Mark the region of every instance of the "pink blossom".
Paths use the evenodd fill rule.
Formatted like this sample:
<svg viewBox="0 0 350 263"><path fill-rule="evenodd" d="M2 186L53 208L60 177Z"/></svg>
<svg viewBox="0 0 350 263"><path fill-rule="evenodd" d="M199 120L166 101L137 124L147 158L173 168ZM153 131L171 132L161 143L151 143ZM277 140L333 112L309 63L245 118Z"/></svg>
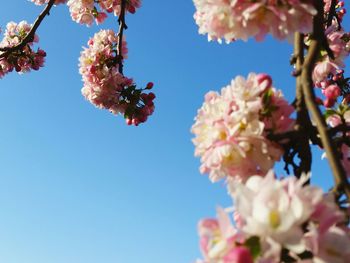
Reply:
<svg viewBox="0 0 350 263"><path fill-rule="evenodd" d="M270 242L274 242L296 253L302 253L305 249L305 245L302 239L303 235L302 226L311 216L315 210L315 206L322 201L322 190L318 188L310 186L303 186L305 179L299 181L294 177L290 177L280 180L275 179L273 172L271 170L265 177L255 176L250 177L245 184L241 183L236 180L229 180L229 186L230 192L235 201L235 207L244 221L243 227L240 229L248 235L254 235L259 236L262 240L271 239Z"/></svg>
<svg viewBox="0 0 350 263"><path fill-rule="evenodd" d="M341 124L342 122L341 117L337 114L333 114L326 119L327 125L328 123L331 127L335 127Z"/></svg>
<svg viewBox="0 0 350 263"><path fill-rule="evenodd" d="M89 26L92 25L93 21L95 20L97 24L103 23L107 16L105 12L109 13L113 12L115 16L120 16L121 6L121 0L101 0L96 2L93 0L68 0L67 4L69 8L72 19L78 23L85 24ZM140 7L141 3L140 0L127 0L126 3L126 11L131 13L135 13L136 9Z"/></svg>
<svg viewBox="0 0 350 263"><path fill-rule="evenodd" d="M322 93L327 97L325 98L332 99L337 99L341 94L341 90L338 85L334 84L333 84L331 85L330 85L324 89L323 88Z"/></svg>
<svg viewBox="0 0 350 263"><path fill-rule="evenodd" d="M218 208L217 213L218 219L204 219L199 222L198 226L198 230L200 238L200 245L201 249L205 262L213 262L222 263L239 262L233 259L241 259L239 260L247 259L251 259L249 252L241 249L237 249L236 242L241 243L244 241L243 236L241 236L232 224L230 219L226 212L222 208Z"/></svg>
<svg viewBox="0 0 350 263"><path fill-rule="evenodd" d="M221 94L214 92L209 92L205 97L205 101L198 113L191 131L196 135L193 141L196 147L195 151L195 155L201 157L202 164L200 169L202 173L209 173L211 181L216 181L227 176L234 177L239 176L243 181L252 174L265 174L282 155L282 149L276 144L268 140L266 137L267 132L283 132L291 128L293 121L289 116L293 110L283 98L281 93L275 90L272 86L266 75L258 75L251 73L246 80L242 77L237 77L232 81L230 85L221 90Z"/></svg>
<svg viewBox="0 0 350 263"><path fill-rule="evenodd" d="M240 247L233 248L228 254L224 256L223 261L225 263L252 263L254 262L251 253L248 248L242 246L238 246Z"/></svg>
<svg viewBox="0 0 350 263"><path fill-rule="evenodd" d="M29 0L32 2L37 5L41 5L46 4L50 1L48 0ZM55 5L62 4L66 3L68 1L66 0L56 0L55 3Z"/></svg>
<svg viewBox="0 0 350 263"><path fill-rule="evenodd" d="M350 256L350 237L349 232L342 228L335 226L330 227L328 231L324 232L319 232L316 225L311 225L310 230L305 236L307 247L313 254L314 258L313 257L314 262L321 263L330 263L328 262L337 263L348 263Z"/></svg>
<svg viewBox="0 0 350 263"><path fill-rule="evenodd" d="M119 63L121 63L123 58L127 58L127 49L125 40L122 41L122 53L120 58L118 53L117 46L119 42L118 36L111 30L102 30L97 33L88 42L88 47L81 52L80 60L80 71L84 84L82 91L83 96L89 101L97 107L103 109L107 109L114 114L122 114L126 120L127 124L138 125L146 121L148 117L154 112L154 102L155 96L151 91L148 95L142 91L150 88L137 89L132 79L126 77L119 72Z"/></svg>
<svg viewBox="0 0 350 263"><path fill-rule="evenodd" d="M43 67L46 55L45 51L39 49L35 52L33 45L40 40L37 35L35 35L33 41L24 46L21 50L17 50L10 53L6 56L0 59L0 78L7 74L15 69L18 73L23 73L27 72L31 70L37 70L41 67ZM28 24L25 20L19 23L11 22L7 23L6 29L4 33L4 37L0 43L0 47L12 47L18 45L27 35L31 29L32 25Z"/></svg>
<svg viewBox="0 0 350 263"><path fill-rule="evenodd" d="M262 40L268 32L278 39L292 38L295 31L298 32L308 33L312 31L312 22L313 16L317 13L311 0L302 1L298 0L268 1L237 0L233 1L223 0L194 0L196 10L194 17L199 28L199 34L208 34L209 40L213 39L218 40L224 38L226 42L230 42L236 39L241 39L246 40L250 37L254 37L258 40Z"/></svg>
<svg viewBox="0 0 350 263"><path fill-rule="evenodd" d="M348 56L350 51L347 47L348 43L346 38L342 37L346 34L342 29L338 30L337 26L334 24L328 28L325 33L326 34L330 49L331 49L335 57L334 61L330 58L325 50L321 50L319 61L317 62L313 71L312 77L315 84L319 86L323 85L324 87L328 86L327 83L323 83L326 81L329 74L336 75L338 71L344 67L344 59Z"/></svg>

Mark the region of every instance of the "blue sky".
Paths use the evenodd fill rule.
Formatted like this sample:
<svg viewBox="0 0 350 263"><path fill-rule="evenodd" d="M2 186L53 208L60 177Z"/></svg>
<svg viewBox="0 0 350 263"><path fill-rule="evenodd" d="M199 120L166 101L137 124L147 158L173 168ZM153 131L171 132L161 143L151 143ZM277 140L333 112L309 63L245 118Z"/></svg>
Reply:
<svg viewBox="0 0 350 263"><path fill-rule="evenodd" d="M117 28L117 18L111 18L100 27L94 26L88 28L71 21L67 6L57 6L39 29L40 45L48 54L46 66L38 72L22 75L10 74L0 81L1 98L0 109L0 120L2 124L0 135L0 262L9 263L135 263L140 261L150 263L168 263L191 262L200 256L196 228L197 221L204 217L213 216L217 205L227 206L230 202L222 183L213 184L198 172L199 160L194 158L190 130L197 109L201 106L204 94L210 90L218 90L237 75L245 76L250 72L267 72L273 76L275 86L283 90L290 102L294 93L294 80L290 75L289 59L292 46L286 42L277 42L269 38L260 44L254 41L233 43L229 45L207 42L206 37L198 35L193 18L194 7L190 0L172 1L147 0L143 2L143 6L135 15L127 17L128 29L126 33L129 51L124 70L126 75L133 77L136 82L143 86L149 81L155 82L156 110L147 123L138 127L127 127L122 118L95 108L83 98L80 92L82 84L77 65L81 48L93 34L102 28ZM42 9L25 0L4 1L0 13L0 24L3 28L8 21L33 21ZM326 161L321 162L319 154L315 154L314 165L315 182L325 187L329 186L331 177Z"/></svg>

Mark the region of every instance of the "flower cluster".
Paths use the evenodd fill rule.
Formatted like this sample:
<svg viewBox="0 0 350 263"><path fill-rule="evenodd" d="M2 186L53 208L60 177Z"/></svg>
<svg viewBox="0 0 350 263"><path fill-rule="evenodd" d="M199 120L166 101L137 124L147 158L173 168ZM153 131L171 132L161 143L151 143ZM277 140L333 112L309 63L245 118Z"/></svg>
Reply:
<svg viewBox="0 0 350 263"><path fill-rule="evenodd" d="M122 0L101 0L97 1L91 0L68 0L67 4L69 8L72 19L78 23L85 24L90 26L93 22L95 20L97 24L101 24L107 17L107 13L113 13L117 16L119 16L121 11L121 4ZM127 0L126 3L126 10L131 13L135 13L137 8L139 8L141 4L140 0Z"/></svg>
<svg viewBox="0 0 350 263"><path fill-rule="evenodd" d="M46 4L50 1L48 0L29 0L32 2L37 5L41 5ZM55 5L62 4L66 3L68 1L66 0L55 0Z"/></svg>
<svg viewBox="0 0 350 263"><path fill-rule="evenodd" d="M123 114L126 119L128 124L132 124L137 125L147 120L148 116L152 114L154 110L154 105L153 101L156 96L152 93L147 94L143 91L150 90L153 86L152 82L148 84L145 89L137 89L132 79L123 76L119 71L119 65L127 55L126 43L123 39L123 44L122 57L118 56L117 46L119 38L112 30L102 30L97 33L88 42L88 47L81 52L80 61L80 71L84 84L82 91L84 97L97 107L110 110L114 114Z"/></svg>
<svg viewBox="0 0 350 263"><path fill-rule="evenodd" d="M338 21L341 22L342 22L344 16L346 12L346 10L344 7L344 1L340 0L324 0L324 11L326 14L330 13L331 9L332 2L335 2L335 10L337 17Z"/></svg>
<svg viewBox="0 0 350 263"><path fill-rule="evenodd" d="M228 215L221 208L218 212L218 219L203 219L199 224L200 244L205 263L244 263L249 262L270 263L285 262L289 258L289 262L299 262L303 259L307 259L311 262L333 262L346 263L350 255L350 235L345 223L345 215L338 207L332 195L326 194L318 187L304 186L306 177L302 177L299 181L295 176L277 180L271 170L265 177L257 176L252 176L244 183L231 179L229 183L229 191L235 202L235 211L233 215L235 226L233 226Z"/></svg>
<svg viewBox="0 0 350 263"><path fill-rule="evenodd" d="M244 180L249 176L253 174L265 174L281 156L283 152L281 147L266 138L269 132L280 133L288 130L293 126L293 121L289 116L293 111L293 107L289 105L283 97L281 92L272 87L272 80L268 75L251 73L246 80L239 76L234 79L229 86L225 87L221 90L221 94L214 92L209 92L205 97L205 101L203 105L199 110L191 131L196 135L193 141L196 147L195 151L195 155L201 157L202 164L200 169L202 173L209 173L211 181L216 181L226 176L239 177Z"/></svg>
<svg viewBox="0 0 350 263"><path fill-rule="evenodd" d="M285 0L281 1L249 0L245 1L239 0L234 1L220 0L194 0L196 10L194 17L196 22L199 27L199 33L204 34L208 34L209 39L219 40L223 38L226 42L230 42L236 39L241 39L246 40L250 37L254 37L258 40L262 40L268 32L278 39L292 38L294 32L299 32L308 33L312 31L312 26L313 16L317 13L313 5L311 0Z"/></svg>
<svg viewBox="0 0 350 263"><path fill-rule="evenodd" d="M38 42L38 37L39 36L35 35L32 42L30 42L21 49L10 53L6 56L0 58L0 79L6 74L14 70L20 73L24 73L30 71L31 69L36 70L43 66L46 54L42 49L38 49L36 52L33 48L33 44ZM6 27L6 31L4 33L4 37L0 43L0 48L10 48L20 44L30 31L32 26L25 21L18 23L13 22L9 22ZM4 52L0 51L0 55Z"/></svg>
<svg viewBox="0 0 350 263"><path fill-rule="evenodd" d="M330 10L331 8L332 1L325 0L325 11L327 19L324 24L330 24L330 26L325 26L325 35L329 48L328 52L325 48L321 49L318 59L313 71L312 78L316 87L321 88L325 98L323 102L323 105L328 108L333 107L336 102L338 97L346 94L349 87L348 81L344 77L344 70L345 65L344 62L350 53L350 34L344 31L340 24L342 17L346 12L343 1L335 1L335 7L333 11ZM307 36L304 43L308 44L308 38ZM330 51L333 54L333 58L329 55ZM328 22L328 17L331 18L336 16Z"/></svg>
<svg viewBox="0 0 350 263"><path fill-rule="evenodd" d="M244 246L245 240L245 236L239 232L237 228L232 225L231 220L227 213L221 208L217 208L217 215L218 219L204 219L199 222L198 226L198 230L200 237L200 247L205 261L200 260L196 262L208 263L215 262L219 263L223 262L236 262L253 263L253 259L249 250Z"/></svg>
<svg viewBox="0 0 350 263"><path fill-rule="evenodd" d="M345 33L342 29L338 29L336 25L334 24L326 29L326 34L330 49L331 49L334 55L334 59L330 58L326 50L321 50L318 62L316 64L313 73L313 81L315 82L316 86L324 88L335 82L337 79L337 75L340 71L342 74L342 68L345 68L344 61L350 54L350 38L349 33Z"/></svg>

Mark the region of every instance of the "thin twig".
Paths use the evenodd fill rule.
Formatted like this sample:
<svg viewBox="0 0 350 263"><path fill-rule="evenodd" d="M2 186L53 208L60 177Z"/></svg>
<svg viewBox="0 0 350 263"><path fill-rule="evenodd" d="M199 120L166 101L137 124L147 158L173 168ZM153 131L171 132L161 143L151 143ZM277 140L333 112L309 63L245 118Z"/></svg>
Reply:
<svg viewBox="0 0 350 263"><path fill-rule="evenodd" d="M55 0L50 0L44 9L37 18L33 26L29 32L26 36L20 43L15 46L11 47L6 47L0 48L0 49L3 53L0 54L0 58L6 57L11 53L15 51L23 49L27 44L33 41L36 31L45 17L50 14L51 9L54 4Z"/></svg>
<svg viewBox="0 0 350 263"><path fill-rule="evenodd" d="M119 23L118 40L117 49L117 53L118 51L117 57L119 68L119 73L122 74L123 74L123 57L122 53L123 43L123 36L124 28L126 31L127 27L125 20L126 2L126 0L122 0L121 3L121 10L118 21Z"/></svg>

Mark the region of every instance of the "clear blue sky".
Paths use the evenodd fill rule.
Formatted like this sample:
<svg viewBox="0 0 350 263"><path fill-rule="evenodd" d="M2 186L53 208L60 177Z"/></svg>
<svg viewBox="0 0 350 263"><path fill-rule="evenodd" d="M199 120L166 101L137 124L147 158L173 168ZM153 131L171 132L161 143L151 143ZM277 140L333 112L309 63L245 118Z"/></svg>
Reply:
<svg viewBox="0 0 350 263"><path fill-rule="evenodd" d="M206 176L201 176L198 171L199 160L194 158L190 130L196 112L202 103L204 94L211 89L218 90L238 74L246 76L250 72L267 72L273 76L275 86L282 89L291 102L294 91L294 80L290 75L289 61L291 46L286 42L276 42L268 38L264 43L248 42L239 42L228 45L207 42L206 37L197 34L197 27L192 19L194 8L191 0L171 1L147 0L135 15L126 17L129 28L126 33L129 49L129 57L125 65L125 73L143 86L150 80L155 83L156 111L147 123L136 128L126 126L122 118L95 108L83 98L80 92L82 84L77 65L81 48L99 28L95 26L89 28L77 24L71 20L66 6L56 6L39 30L40 45L48 54L45 69L20 76L15 73L10 74L0 81L1 100L0 107L0 236L0 263L134 263L142 261L148 263L188 263L200 256L196 226L198 220L203 217L213 216L217 205L227 206L230 202L223 184L211 184ZM13 0L2 3L0 13L0 24L3 28L8 21L33 21L42 9L25 0ZM316 182L326 187L330 182L331 177L325 161L320 162L320 156L316 154L314 175L320 177ZM117 28L116 18L112 18L100 28Z"/></svg>

